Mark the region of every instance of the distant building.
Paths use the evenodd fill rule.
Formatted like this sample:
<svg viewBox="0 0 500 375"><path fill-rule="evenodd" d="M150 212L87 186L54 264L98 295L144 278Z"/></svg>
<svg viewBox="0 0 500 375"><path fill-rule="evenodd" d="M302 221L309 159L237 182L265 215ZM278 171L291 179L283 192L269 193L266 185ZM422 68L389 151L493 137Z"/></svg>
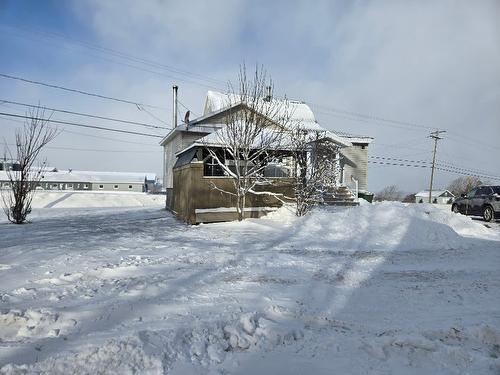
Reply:
<svg viewBox="0 0 500 375"><path fill-rule="evenodd" d="M455 196L451 192L447 190L433 190L431 197L431 202L435 204L451 204ZM428 203L429 195L429 190L425 190L420 192L415 195L415 203Z"/></svg>
<svg viewBox="0 0 500 375"><path fill-rule="evenodd" d="M151 173L106 172L94 171L84 171L66 170L62 171L55 169L45 168L40 181L37 186L37 190L68 190L91 191L118 191L141 192L151 191L156 184L156 175ZM0 170L0 188L9 188L9 179L5 170Z"/></svg>

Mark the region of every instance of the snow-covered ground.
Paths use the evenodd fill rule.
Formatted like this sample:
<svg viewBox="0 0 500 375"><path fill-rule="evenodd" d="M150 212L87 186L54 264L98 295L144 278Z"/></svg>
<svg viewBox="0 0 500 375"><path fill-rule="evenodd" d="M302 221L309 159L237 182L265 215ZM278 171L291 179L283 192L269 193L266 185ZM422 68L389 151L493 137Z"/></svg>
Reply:
<svg viewBox="0 0 500 375"><path fill-rule="evenodd" d="M263 219L186 227L162 209L163 200L141 208L36 208L32 224L18 226L0 222L0 374L46 373L51 374L131 374L211 374L499 374L500 366L500 232L477 221L423 204L382 203L347 209L319 210L300 220L284 207Z"/></svg>

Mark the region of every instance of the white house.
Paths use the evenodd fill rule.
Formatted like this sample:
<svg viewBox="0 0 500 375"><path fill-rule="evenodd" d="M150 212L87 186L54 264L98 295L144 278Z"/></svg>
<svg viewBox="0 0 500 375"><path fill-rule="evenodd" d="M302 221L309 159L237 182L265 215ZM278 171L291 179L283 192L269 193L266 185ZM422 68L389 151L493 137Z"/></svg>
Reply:
<svg viewBox="0 0 500 375"><path fill-rule="evenodd" d="M451 204L455 196L451 192L447 190L433 190L431 197L431 202L437 204ZM425 190L420 192L415 195L415 203L427 203L429 198L429 190Z"/></svg>

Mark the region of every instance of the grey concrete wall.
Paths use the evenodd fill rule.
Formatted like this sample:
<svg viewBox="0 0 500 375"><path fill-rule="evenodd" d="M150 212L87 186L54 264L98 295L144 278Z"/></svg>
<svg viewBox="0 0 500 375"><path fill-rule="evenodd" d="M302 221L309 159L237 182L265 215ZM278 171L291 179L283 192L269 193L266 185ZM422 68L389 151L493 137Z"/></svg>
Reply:
<svg viewBox="0 0 500 375"><path fill-rule="evenodd" d="M140 192L144 191L144 183L105 183L93 182L91 185L91 190L96 191L119 191ZM117 188L114 187L117 186Z"/></svg>
<svg viewBox="0 0 500 375"><path fill-rule="evenodd" d="M351 175L358 180L358 186L360 190L368 190L368 145L353 144L353 146L341 149L341 154L351 160L356 166L349 165L346 161L342 161L344 167L346 182L350 182Z"/></svg>
<svg viewBox="0 0 500 375"><path fill-rule="evenodd" d="M45 190L64 190L87 191L100 191L98 190L107 191L119 191L140 192L144 192L144 184L140 183L102 183L80 182L70 182L48 181L42 180L36 185ZM0 181L0 187L7 187L10 183L7 181ZM115 185L119 187L115 189ZM101 184L103 187L99 188ZM129 188L130 185L133 188Z"/></svg>

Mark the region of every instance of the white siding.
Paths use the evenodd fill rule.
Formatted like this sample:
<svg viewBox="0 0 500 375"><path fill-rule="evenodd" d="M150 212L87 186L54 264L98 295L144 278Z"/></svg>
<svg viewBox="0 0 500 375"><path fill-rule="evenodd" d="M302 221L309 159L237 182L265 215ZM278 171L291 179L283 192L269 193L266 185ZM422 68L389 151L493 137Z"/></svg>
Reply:
<svg viewBox="0 0 500 375"><path fill-rule="evenodd" d="M358 186L360 190L368 190L368 145L361 146L363 145L354 144L353 146L341 149L341 154L343 155L355 164L355 166L348 165L346 160L342 161L342 164L344 164L345 177L347 181L350 181L351 176L358 180Z"/></svg>

